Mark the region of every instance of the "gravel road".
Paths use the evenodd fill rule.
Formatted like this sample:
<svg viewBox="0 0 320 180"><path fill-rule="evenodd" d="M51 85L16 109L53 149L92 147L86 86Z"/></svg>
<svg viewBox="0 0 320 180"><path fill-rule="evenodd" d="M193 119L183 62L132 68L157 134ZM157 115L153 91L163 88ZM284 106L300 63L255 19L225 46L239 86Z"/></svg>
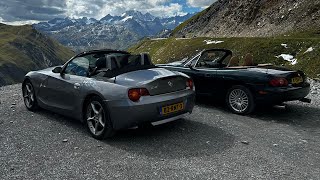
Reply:
<svg viewBox="0 0 320 180"><path fill-rule="evenodd" d="M0 179L160 179L291 179L320 179L320 85L314 81L311 96L313 101L310 105L297 102L288 103L288 108L279 107L260 109L252 115L246 117L232 114L219 104L202 101L198 102L193 114L182 120L148 129L122 130L113 138L102 141L98 141L92 138L81 123L44 110L34 113L27 111L23 103L21 96L20 84L10 86L0 87Z"/></svg>

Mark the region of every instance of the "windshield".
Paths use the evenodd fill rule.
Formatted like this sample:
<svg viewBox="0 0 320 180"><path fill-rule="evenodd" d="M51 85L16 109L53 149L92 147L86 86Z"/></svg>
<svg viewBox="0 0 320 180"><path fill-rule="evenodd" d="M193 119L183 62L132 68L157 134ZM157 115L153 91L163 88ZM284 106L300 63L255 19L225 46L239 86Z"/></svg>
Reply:
<svg viewBox="0 0 320 180"><path fill-rule="evenodd" d="M190 59L185 60L182 64L182 66L188 66L192 64L195 59L199 58L199 57L201 53L201 52L197 54L197 55Z"/></svg>

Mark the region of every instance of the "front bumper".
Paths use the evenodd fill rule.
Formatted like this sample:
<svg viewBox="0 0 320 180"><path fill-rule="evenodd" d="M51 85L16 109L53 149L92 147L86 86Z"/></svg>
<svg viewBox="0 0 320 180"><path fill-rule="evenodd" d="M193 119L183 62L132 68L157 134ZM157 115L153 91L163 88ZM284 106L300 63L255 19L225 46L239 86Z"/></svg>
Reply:
<svg viewBox="0 0 320 180"><path fill-rule="evenodd" d="M195 104L195 95L194 91L190 90L181 91L153 96L147 96L141 97L140 102L132 102L131 100L127 99L112 101L105 101L106 106L107 106L112 123L115 130L123 129L133 127L143 123L149 122L155 124L154 122L162 121L163 122L175 120L179 118L183 115L188 113L192 113L193 108ZM184 109L178 112L170 114L165 116L160 114L160 108L164 106L175 104L180 102L184 102Z"/></svg>
<svg viewBox="0 0 320 180"><path fill-rule="evenodd" d="M302 87L295 87L275 88L267 88L262 91L266 92L268 93L263 95L258 93L257 92L256 98L256 102L259 104L275 104L284 102L288 101L292 101L299 100L304 98L309 94L310 90L310 84L306 84Z"/></svg>

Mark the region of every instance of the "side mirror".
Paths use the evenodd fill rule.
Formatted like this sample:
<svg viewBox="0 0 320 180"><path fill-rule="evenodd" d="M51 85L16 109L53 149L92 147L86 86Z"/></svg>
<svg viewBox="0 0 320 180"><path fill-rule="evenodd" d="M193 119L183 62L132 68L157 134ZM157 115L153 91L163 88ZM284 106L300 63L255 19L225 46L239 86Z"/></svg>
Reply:
<svg viewBox="0 0 320 180"><path fill-rule="evenodd" d="M62 71L62 67L56 67L51 71L54 73L61 73Z"/></svg>

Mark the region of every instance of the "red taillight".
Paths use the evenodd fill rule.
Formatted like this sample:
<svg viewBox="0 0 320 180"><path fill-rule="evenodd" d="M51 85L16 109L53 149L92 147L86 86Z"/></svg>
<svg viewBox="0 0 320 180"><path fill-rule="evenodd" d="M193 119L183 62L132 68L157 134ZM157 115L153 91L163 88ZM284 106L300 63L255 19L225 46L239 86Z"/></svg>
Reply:
<svg viewBox="0 0 320 180"><path fill-rule="evenodd" d="M128 96L131 101L136 102L140 100L141 96L146 96L150 95L147 89L145 88L137 88L133 89L130 89L128 92Z"/></svg>
<svg viewBox="0 0 320 180"><path fill-rule="evenodd" d="M194 84L193 86L193 82L192 79L188 79L186 83L187 88L191 89L192 91Z"/></svg>
<svg viewBox="0 0 320 180"><path fill-rule="evenodd" d="M274 78L276 79L272 79L270 82L270 85L276 87L283 87L288 86L288 81L284 78Z"/></svg>

